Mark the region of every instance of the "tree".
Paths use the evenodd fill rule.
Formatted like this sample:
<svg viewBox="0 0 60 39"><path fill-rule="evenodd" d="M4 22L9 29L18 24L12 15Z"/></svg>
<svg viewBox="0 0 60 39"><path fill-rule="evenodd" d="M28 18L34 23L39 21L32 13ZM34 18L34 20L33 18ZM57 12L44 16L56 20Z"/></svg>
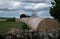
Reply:
<svg viewBox="0 0 60 39"><path fill-rule="evenodd" d="M50 7L50 12L51 16L52 16L60 22L60 0L54 0L54 2L52 2L51 1L52 7Z"/></svg>
<svg viewBox="0 0 60 39"><path fill-rule="evenodd" d="M21 13L20 18L24 18L31 17L31 16L23 14L22 15Z"/></svg>
<svg viewBox="0 0 60 39"><path fill-rule="evenodd" d="M20 17L21 18L25 18L27 16L25 14L21 14Z"/></svg>

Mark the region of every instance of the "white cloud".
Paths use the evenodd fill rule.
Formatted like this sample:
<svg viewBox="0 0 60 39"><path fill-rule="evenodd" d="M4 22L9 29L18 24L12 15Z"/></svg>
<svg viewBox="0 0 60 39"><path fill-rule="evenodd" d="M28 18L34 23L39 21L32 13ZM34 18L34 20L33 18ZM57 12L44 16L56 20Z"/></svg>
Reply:
<svg viewBox="0 0 60 39"><path fill-rule="evenodd" d="M0 8L5 8L14 9L20 7L20 5L21 3L16 1L4 0L0 0Z"/></svg>
<svg viewBox="0 0 60 39"><path fill-rule="evenodd" d="M26 9L33 9L31 4L29 7L28 5L23 7Z"/></svg>
<svg viewBox="0 0 60 39"><path fill-rule="evenodd" d="M14 8L16 8L20 7L21 2L20 4L20 2L12 1L11 3L10 1L10 6Z"/></svg>
<svg viewBox="0 0 60 39"><path fill-rule="evenodd" d="M32 10L30 9L35 10L48 8L52 5L51 4L43 3L36 3L38 4L34 3L22 3L21 8L28 9Z"/></svg>
<svg viewBox="0 0 60 39"><path fill-rule="evenodd" d="M45 3L40 3L36 4L32 3L27 3L21 2L22 0L20 1L19 3L18 1L20 0L17 1L11 0L13 1L7 0L3 1L3 0L2 1L0 0L1 4L0 2L1 6L0 4L1 7L6 7L11 9L21 7L27 9L35 9L42 8L49 7L49 5ZM38 1L45 2L47 0L23 0L23 1Z"/></svg>
<svg viewBox="0 0 60 39"><path fill-rule="evenodd" d="M19 14L27 14L23 11L20 11Z"/></svg>
<svg viewBox="0 0 60 39"><path fill-rule="evenodd" d="M43 15L46 11L40 11L36 13L39 15Z"/></svg>
<svg viewBox="0 0 60 39"><path fill-rule="evenodd" d="M53 18L52 15L51 17L48 11L50 10L45 10L47 11L41 11L37 12L37 16L47 18Z"/></svg>
<svg viewBox="0 0 60 39"><path fill-rule="evenodd" d="M40 7L40 9L45 8L51 6L45 3L38 3L40 4L36 4L33 8L35 9L39 9Z"/></svg>
<svg viewBox="0 0 60 39"><path fill-rule="evenodd" d="M32 11L28 11L28 10L37 10L37 12L36 13L39 13L40 15L44 14L46 12L46 10L44 10L46 8L48 10L49 6L51 6L50 2L51 0L0 0L0 9L9 9L9 10L12 10L12 9L18 9L19 11L16 12L14 11L14 12L10 12L8 11L8 12L4 11L3 12L0 10L0 13L3 13L4 12L4 13L11 13L12 14L12 13L16 13L19 12L20 14L24 14L25 13L28 14L28 13L32 13ZM42 9L42 11L39 12L38 10ZM24 10L27 10L27 11L24 11ZM23 10L21 11L21 10ZM28 11L28 12L27 11Z"/></svg>

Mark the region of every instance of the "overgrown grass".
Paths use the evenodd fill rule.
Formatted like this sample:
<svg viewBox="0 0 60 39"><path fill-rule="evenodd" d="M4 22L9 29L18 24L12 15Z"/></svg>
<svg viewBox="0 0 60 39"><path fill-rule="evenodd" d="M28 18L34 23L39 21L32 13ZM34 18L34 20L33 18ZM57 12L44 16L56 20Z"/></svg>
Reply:
<svg viewBox="0 0 60 39"><path fill-rule="evenodd" d="M20 25L21 27L24 23L23 22L17 23L19 22L10 22L4 21L0 21L0 34L3 34L7 32L12 28L20 28Z"/></svg>

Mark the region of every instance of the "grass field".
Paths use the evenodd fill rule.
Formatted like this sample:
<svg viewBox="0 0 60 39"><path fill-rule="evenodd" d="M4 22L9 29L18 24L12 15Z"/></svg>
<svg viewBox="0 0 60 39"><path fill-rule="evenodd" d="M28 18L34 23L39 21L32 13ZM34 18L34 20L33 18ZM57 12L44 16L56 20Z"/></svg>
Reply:
<svg viewBox="0 0 60 39"><path fill-rule="evenodd" d="M0 21L6 21L8 19L0 19Z"/></svg>
<svg viewBox="0 0 60 39"><path fill-rule="evenodd" d="M3 34L7 32L12 28L19 28L23 23L11 22L4 21L0 21L0 34Z"/></svg>

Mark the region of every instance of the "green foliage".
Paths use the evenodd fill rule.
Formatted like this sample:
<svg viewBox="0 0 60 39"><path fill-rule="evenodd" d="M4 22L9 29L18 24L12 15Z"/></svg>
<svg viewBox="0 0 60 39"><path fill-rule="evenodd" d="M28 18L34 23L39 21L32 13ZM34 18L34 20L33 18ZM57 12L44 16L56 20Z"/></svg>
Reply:
<svg viewBox="0 0 60 39"><path fill-rule="evenodd" d="M15 23L15 17L13 18L8 18L7 21L12 21L13 22L14 21Z"/></svg>
<svg viewBox="0 0 60 39"><path fill-rule="evenodd" d="M21 18L31 17L32 16L24 15L26 14L21 14L20 17Z"/></svg>
<svg viewBox="0 0 60 39"><path fill-rule="evenodd" d="M11 28L20 28L21 27L23 29L30 29L27 24L26 24L22 22L18 23L19 22L15 22L5 21L0 21L0 34L4 34L8 32Z"/></svg>
<svg viewBox="0 0 60 39"><path fill-rule="evenodd" d="M21 28L24 29L30 29L28 25L27 24L23 22L21 25Z"/></svg>
<svg viewBox="0 0 60 39"><path fill-rule="evenodd" d="M60 0L53 0L55 1L50 3L52 3L52 7L50 7L50 12L51 16L52 16L59 21L60 21Z"/></svg>
<svg viewBox="0 0 60 39"><path fill-rule="evenodd" d="M21 14L20 17L21 18L25 18L27 16L25 14Z"/></svg>

